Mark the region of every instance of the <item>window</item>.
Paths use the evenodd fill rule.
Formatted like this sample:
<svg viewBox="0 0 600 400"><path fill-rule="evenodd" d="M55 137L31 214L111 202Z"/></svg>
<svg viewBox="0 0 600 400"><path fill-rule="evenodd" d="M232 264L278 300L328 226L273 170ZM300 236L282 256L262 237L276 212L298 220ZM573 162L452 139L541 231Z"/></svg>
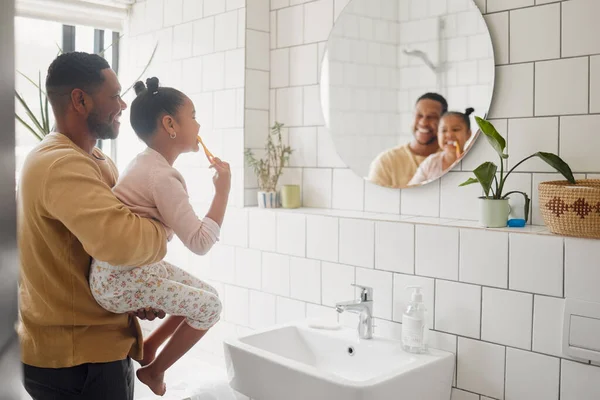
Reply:
<svg viewBox="0 0 600 400"><path fill-rule="evenodd" d="M118 44L113 44L119 38L119 33L109 30L102 30L87 26L76 26L64 25L58 22L22 17L15 17L15 58L16 74L15 83L17 92L21 94L36 116L41 115L38 89L20 73L37 82L41 80L43 89L47 68L58 54L61 48L67 51L83 51L91 53L100 53L104 51L103 55L114 70L118 73ZM16 122L16 169L17 179L20 174L24 159L28 152L38 143L38 139L21 124ZM116 152L115 141L102 141L97 144L114 159ZM24 108L17 104L16 111L21 116L26 117ZM52 114L50 116L50 126L54 123ZM109 50L103 51L112 44Z"/></svg>

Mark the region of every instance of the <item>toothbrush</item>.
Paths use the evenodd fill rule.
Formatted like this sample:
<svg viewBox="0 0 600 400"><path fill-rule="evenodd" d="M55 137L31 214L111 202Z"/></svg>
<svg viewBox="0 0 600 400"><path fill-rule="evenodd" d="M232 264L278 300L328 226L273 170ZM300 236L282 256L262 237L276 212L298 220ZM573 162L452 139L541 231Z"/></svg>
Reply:
<svg viewBox="0 0 600 400"><path fill-rule="evenodd" d="M212 163L214 158L215 158L214 156L208 149L203 142L200 136L198 134L197 139L197 141L203 148L205 154L208 160L208 161Z"/></svg>
<svg viewBox="0 0 600 400"><path fill-rule="evenodd" d="M459 158L460 158L461 154L462 154L459 142L457 141L451 141L447 143L455 147L456 151L456 157Z"/></svg>

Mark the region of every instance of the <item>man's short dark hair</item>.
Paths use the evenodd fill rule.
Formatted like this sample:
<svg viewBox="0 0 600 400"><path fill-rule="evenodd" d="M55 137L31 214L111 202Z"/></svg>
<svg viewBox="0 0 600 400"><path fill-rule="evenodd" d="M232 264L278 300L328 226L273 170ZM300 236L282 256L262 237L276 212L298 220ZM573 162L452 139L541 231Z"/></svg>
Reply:
<svg viewBox="0 0 600 400"><path fill-rule="evenodd" d="M106 60L99 55L82 52L68 52L60 55L52 62L48 69L46 80L46 90L50 102L54 108L59 107L68 101L70 93L75 89L80 89L89 93L101 85L104 81L102 70L111 68Z"/></svg>
<svg viewBox="0 0 600 400"><path fill-rule="evenodd" d="M437 93L429 92L421 96L417 101L417 103L422 100L432 100L438 102L442 105L442 115L446 113L448 110L448 103L446 99L441 95Z"/></svg>

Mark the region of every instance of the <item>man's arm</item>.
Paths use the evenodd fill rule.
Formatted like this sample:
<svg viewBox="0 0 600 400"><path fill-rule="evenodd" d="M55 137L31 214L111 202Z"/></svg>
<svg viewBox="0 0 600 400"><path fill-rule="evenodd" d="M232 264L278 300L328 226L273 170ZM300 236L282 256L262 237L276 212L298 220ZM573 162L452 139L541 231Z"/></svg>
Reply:
<svg viewBox="0 0 600 400"><path fill-rule="evenodd" d="M164 227L158 222L138 216L132 212L115 197L108 185L102 182L98 168L92 160L76 156L65 156L53 163L48 170L43 185L43 202L49 214L62 223L77 237L88 254L94 258L114 265L131 266L139 266L161 261L166 253L166 233Z"/></svg>

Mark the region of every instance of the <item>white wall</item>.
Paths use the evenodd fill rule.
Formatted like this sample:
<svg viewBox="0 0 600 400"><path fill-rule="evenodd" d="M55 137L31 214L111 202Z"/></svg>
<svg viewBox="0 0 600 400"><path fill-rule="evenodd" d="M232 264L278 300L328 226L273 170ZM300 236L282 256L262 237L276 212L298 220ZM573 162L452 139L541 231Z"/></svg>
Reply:
<svg viewBox="0 0 600 400"><path fill-rule="evenodd" d="M481 139L458 170L425 187L401 192L373 187L351 173L338 158L320 114L317 79L320 58L335 16L341 12L344 1L270 0L270 121L277 119L290 127L286 133L296 152L283 182L302 184L305 206L326 208L331 210L269 211L241 207L239 200L228 210L222 240L207 257L194 257L177 242L172 243L168 258L217 286L224 302L223 320L203 339L197 349L222 355L221 338L291 319L318 316L337 318L332 304L354 297L350 282L374 286L378 334L398 338L400 316L407 297L405 286L416 283L424 285L434 331L431 345L458 353L455 400L534 399L590 400L600 398L600 368L562 357L560 350L562 311L565 296L600 302L597 287L600 250L599 241L562 238L544 233L542 227L533 226L520 230L483 231L467 220L477 218L477 188L457 188L472 168L495 155ZM497 62L497 85L491 113L498 130L507 136L512 161L538 150L553 151L565 158L579 176L600 177L598 118L600 103L600 41L600 27L592 16L600 14L600 4L592 0L595 10L579 8L579 0L557 2L526 0L478 0L493 36ZM135 5L130 26L137 28L136 38L172 32L170 44L192 37L191 52L165 59L176 67L180 62L229 50L215 50L220 28L202 29L208 17L216 20L238 1L205 0L202 13L183 12L189 20L170 27L148 10L163 11L165 0L148 0ZM542 223L537 208L536 184L557 177L541 163L530 162L510 179L510 186L534 194L534 223ZM182 166L200 213L204 212L210 192L210 176L196 156L190 156ZM246 125L244 143L260 143L260 133L264 128L264 108L250 114L246 92ZM267 0L251 1L237 12L237 22L252 15L264 22ZM198 73L176 69L171 75L181 74L185 92L198 83ZM243 146L227 142L215 152L235 158ZM203 95L213 100L196 107L208 110L216 105L217 93L231 89L212 89ZM206 68L202 57L202 76L211 81L220 75L216 69ZM168 1L169 7L188 6L196 1ZM339 320L354 327L355 319L342 313ZM230 67L267 72L248 66L250 51L246 53L246 65ZM423 216L410 219L398 216L399 212ZM226 109L235 117L238 107L233 103ZM212 54L200 55L196 50L210 48ZM191 35L181 27L191 22ZM245 87L232 90L252 90L248 79ZM222 14L207 17L217 8ZM258 116L250 124L248 114ZM254 194L246 182L248 196Z"/></svg>

